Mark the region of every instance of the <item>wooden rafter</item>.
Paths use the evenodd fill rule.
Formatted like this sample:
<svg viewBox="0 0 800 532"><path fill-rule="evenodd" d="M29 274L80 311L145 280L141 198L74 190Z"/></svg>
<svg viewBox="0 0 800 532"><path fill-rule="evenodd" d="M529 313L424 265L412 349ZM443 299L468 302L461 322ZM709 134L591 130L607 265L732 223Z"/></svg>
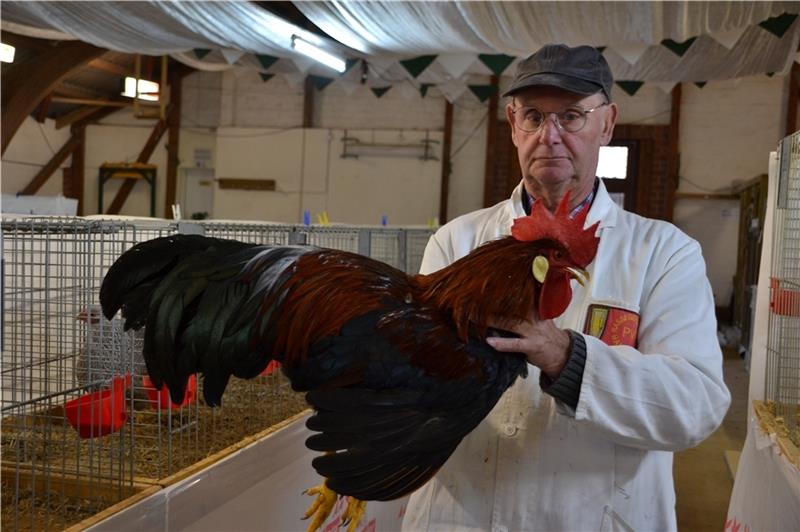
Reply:
<svg viewBox="0 0 800 532"><path fill-rule="evenodd" d="M172 205L175 204L177 184L177 173L179 162L179 142L181 107L182 82L183 76L182 71L176 71L170 70L169 96L170 106L167 116L168 138L166 146L167 152L166 189L165 199L164 218L170 218Z"/></svg>
<svg viewBox="0 0 800 532"><path fill-rule="evenodd" d="M76 109L55 119L55 129L61 129L91 115L103 107L93 106L84 106Z"/></svg>
<svg viewBox="0 0 800 532"><path fill-rule="evenodd" d="M63 97L84 98L101 98L106 96L105 94L92 88L79 85L66 81L62 81L55 90L55 95Z"/></svg>
<svg viewBox="0 0 800 532"><path fill-rule="evenodd" d="M681 83L677 83L673 88L671 94L671 111L669 129L669 151L667 177L669 182L667 186L667 203L665 216L667 220L672 220L674 211L675 194L679 184L680 160L679 139L682 93L682 87Z"/></svg>
<svg viewBox="0 0 800 532"><path fill-rule="evenodd" d="M91 60L86 65L94 70L121 76L132 76L133 74L131 69L122 65L105 60L101 58Z"/></svg>
<svg viewBox="0 0 800 532"><path fill-rule="evenodd" d="M492 192L492 183L496 148L497 132L497 117L499 105L499 77L493 74L490 79L491 85L495 87L494 93L490 96L488 106L486 155L485 160L484 195L483 207L488 207L493 203Z"/></svg>
<svg viewBox="0 0 800 532"><path fill-rule="evenodd" d="M71 166L68 172L65 172L63 183L63 193L65 197L78 199L77 215L83 216L83 204L85 164L85 150L86 128L84 124L80 126L73 126L71 129L73 136L78 138L78 142L73 149L72 153Z"/></svg>
<svg viewBox="0 0 800 532"><path fill-rule="evenodd" d="M167 124L166 120L159 120L154 127L136 162L144 163L148 162L154 150L167 128ZM119 189L111 204L107 209L106 214L118 214L138 180L136 179L125 179Z"/></svg>
<svg viewBox="0 0 800 532"><path fill-rule="evenodd" d="M42 51L34 60L12 65L2 77L2 145L0 152L4 153L13 136L26 118L36 107L70 72L106 52L102 49L79 41L58 42L51 50Z"/></svg>
<svg viewBox="0 0 800 532"><path fill-rule="evenodd" d="M304 83L303 116L302 114L303 126L305 128L309 128L313 127L314 92L314 86L310 76L306 76Z"/></svg>
<svg viewBox="0 0 800 532"><path fill-rule="evenodd" d="M44 51L52 49L57 44L53 41L28 37L23 35L2 31L0 33L0 37L3 43L13 46L17 48L29 50Z"/></svg>
<svg viewBox="0 0 800 532"><path fill-rule="evenodd" d="M62 103L86 105L121 107L128 107L134 103L130 100L120 100L98 99L76 98L58 96L54 96L51 100L55 103Z"/></svg>
<svg viewBox="0 0 800 532"><path fill-rule="evenodd" d="M85 117L78 120L73 124L79 127L89 125L97 122L101 120L111 114L119 110L119 108L113 107L101 107L103 108L98 108L93 112Z"/></svg>
<svg viewBox="0 0 800 532"><path fill-rule="evenodd" d="M27 186L20 191L20 195L34 195L63 162L73 151L73 150L80 141L80 136L73 134L70 138L49 161L36 175Z"/></svg>
<svg viewBox="0 0 800 532"><path fill-rule="evenodd" d="M35 110L35 113L34 113L36 121L40 123L44 123L47 117L53 97L53 93L51 91L40 103Z"/></svg>
<svg viewBox="0 0 800 532"><path fill-rule="evenodd" d="M445 117L442 153L442 163L440 192L439 223L443 226L447 221L447 216L449 189L449 181L451 170L451 150L453 122L453 104L449 101L445 101Z"/></svg>
<svg viewBox="0 0 800 532"><path fill-rule="evenodd" d="M168 140L166 145L167 153L167 167L165 204L165 217L171 217L171 206L175 201L178 161L178 149L180 122L181 88L182 78L195 70L181 65L177 65L173 62L169 66L170 92L170 103L168 107L166 119L157 122L148 140L137 159L137 162L144 163L148 162L164 133L169 130ZM108 209L106 214L118 214L138 180L134 179L125 179Z"/></svg>

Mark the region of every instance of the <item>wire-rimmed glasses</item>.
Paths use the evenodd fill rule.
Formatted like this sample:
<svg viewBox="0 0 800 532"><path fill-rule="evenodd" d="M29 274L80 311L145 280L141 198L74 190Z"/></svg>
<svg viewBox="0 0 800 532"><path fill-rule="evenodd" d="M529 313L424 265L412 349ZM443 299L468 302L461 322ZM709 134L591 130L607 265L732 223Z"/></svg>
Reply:
<svg viewBox="0 0 800 532"><path fill-rule="evenodd" d="M594 107L585 110L578 107L574 107L558 112L546 112L534 107L527 107L523 106L513 110L515 125L523 131L530 133L538 131L545 122L549 115L555 115L556 119L556 124L560 129L570 133L575 133L581 130L587 123L588 115L599 108L608 104L608 102L604 102Z"/></svg>

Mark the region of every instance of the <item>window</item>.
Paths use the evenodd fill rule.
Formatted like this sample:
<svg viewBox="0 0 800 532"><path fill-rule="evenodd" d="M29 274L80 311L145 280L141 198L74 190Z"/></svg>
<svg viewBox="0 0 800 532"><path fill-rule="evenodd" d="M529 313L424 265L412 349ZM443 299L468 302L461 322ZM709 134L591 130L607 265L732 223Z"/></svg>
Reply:
<svg viewBox="0 0 800 532"><path fill-rule="evenodd" d="M609 146L601 146L598 161L597 176L603 178L606 187L613 201L627 210L635 212L636 202L636 155L638 151L636 142L613 139Z"/></svg>
<svg viewBox="0 0 800 532"><path fill-rule="evenodd" d="M597 176L608 179L626 179L628 171L628 152L629 150L627 146L603 146L600 148L597 172Z"/></svg>

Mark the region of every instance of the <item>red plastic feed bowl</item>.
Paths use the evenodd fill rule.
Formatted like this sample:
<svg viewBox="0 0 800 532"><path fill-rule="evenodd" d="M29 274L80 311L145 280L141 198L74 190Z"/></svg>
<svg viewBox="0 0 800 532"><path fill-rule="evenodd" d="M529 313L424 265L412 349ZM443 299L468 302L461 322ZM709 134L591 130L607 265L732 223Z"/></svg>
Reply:
<svg viewBox="0 0 800 532"><path fill-rule="evenodd" d="M779 315L796 317L800 317L800 291L791 289L786 289L781 286L781 281L771 276L770 281L771 296L770 301L770 307L774 314Z"/></svg>
<svg viewBox="0 0 800 532"><path fill-rule="evenodd" d="M130 376L115 378L112 388L86 394L65 403L65 415L68 421L78 433L81 438L91 438L104 436L115 432L121 429L127 419L125 399L125 390L130 380Z"/></svg>
<svg viewBox="0 0 800 532"><path fill-rule="evenodd" d="M280 369L280 363L276 360L271 360L265 369L261 372L260 376L268 376Z"/></svg>
<svg viewBox="0 0 800 532"><path fill-rule="evenodd" d="M169 408L174 409L178 409L182 407L187 406L193 402L196 396L197 391L196 376L192 374L188 379L185 393L183 401L179 404L173 403L166 384L162 384L161 390L157 391L149 376L142 376L143 381L143 385L154 409L160 409L164 410Z"/></svg>

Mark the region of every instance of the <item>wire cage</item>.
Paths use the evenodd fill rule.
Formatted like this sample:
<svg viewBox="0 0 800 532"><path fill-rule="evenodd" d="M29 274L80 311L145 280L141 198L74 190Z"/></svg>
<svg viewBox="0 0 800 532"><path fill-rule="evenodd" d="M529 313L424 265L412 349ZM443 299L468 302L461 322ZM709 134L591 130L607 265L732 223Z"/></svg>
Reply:
<svg viewBox="0 0 800 532"><path fill-rule="evenodd" d="M766 377L765 388L767 403L773 409L777 421L794 444L800 447L800 132L784 139L781 143L778 182L774 214L772 264L770 275L770 309L768 327Z"/></svg>
<svg viewBox="0 0 800 532"><path fill-rule="evenodd" d="M2 529L7 530L45 530L66 528L139 491L165 483L162 479L306 409L302 396L292 391L286 378L272 367L253 380L231 379L220 408L208 408L202 400L202 380L193 380L181 404L173 404L164 390L156 390L147 377L141 353L143 333L124 330L120 316L107 320L101 316L98 294L104 274L117 257L138 242L177 233L192 233L264 244L312 244L368 254L411 273L417 272L422 252L431 232L425 229L404 229L298 226L262 223L176 222L154 220L116 221L70 218L29 218L2 220L2 387L0 455L2 462Z"/></svg>

